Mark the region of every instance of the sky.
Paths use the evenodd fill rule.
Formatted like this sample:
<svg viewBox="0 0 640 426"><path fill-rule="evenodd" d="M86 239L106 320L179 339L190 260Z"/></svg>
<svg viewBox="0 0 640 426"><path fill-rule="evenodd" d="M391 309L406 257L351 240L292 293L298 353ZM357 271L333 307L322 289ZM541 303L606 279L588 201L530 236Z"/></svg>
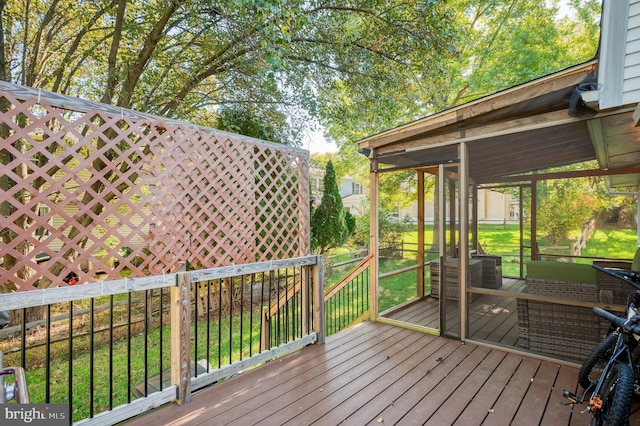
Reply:
<svg viewBox="0 0 640 426"><path fill-rule="evenodd" d="M317 130L308 132L305 136L303 147L313 153L338 152L338 148L336 144L332 142L328 142L324 137L321 130Z"/></svg>

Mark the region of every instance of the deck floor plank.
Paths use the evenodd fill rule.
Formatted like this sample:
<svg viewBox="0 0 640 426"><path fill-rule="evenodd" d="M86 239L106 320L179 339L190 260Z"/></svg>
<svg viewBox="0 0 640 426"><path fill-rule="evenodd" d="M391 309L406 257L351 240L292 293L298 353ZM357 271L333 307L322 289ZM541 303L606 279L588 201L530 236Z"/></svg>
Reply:
<svg viewBox="0 0 640 426"><path fill-rule="evenodd" d="M585 408L565 405L561 393L563 388L576 390L577 369L500 350L430 335L378 322L368 321L328 337L324 345L313 345L194 393L191 402L182 405L168 404L125 422L126 426L173 426L251 424L277 425L289 423L293 425L403 425L408 424L507 425L511 423L520 426L531 424L555 425L588 424L590 415L578 413ZM629 421L633 426L640 423L640 413L635 412Z"/></svg>
<svg viewBox="0 0 640 426"><path fill-rule="evenodd" d="M432 369L424 371L423 375L419 381L400 398L381 412L378 418L369 423L373 425L381 423L379 420L385 424L395 424L401 421L404 423L403 419L407 413L411 410L442 381L455 370L458 365L476 348L474 345L461 345L454 351L448 357L444 358Z"/></svg>
<svg viewBox="0 0 640 426"><path fill-rule="evenodd" d="M392 327L382 330L378 333L372 333L365 327L352 327L338 334L330 337L331 344L323 345L313 345L302 351L296 352L295 356L287 356L275 361L269 362L260 367L261 374L257 376L244 373L240 374L225 382L225 394L217 393L208 396L209 410L208 415L213 416L219 410L231 410L235 405L240 405L251 397L252 390L265 383L269 386L276 386L302 373L317 371L321 372L335 364L339 364L355 356L362 351L366 351L377 346L382 339L399 334L403 329ZM159 409L140 418L147 420L138 424L141 426L157 426L159 420L163 422L181 418L184 413L189 411L189 404L177 406L170 412L161 413ZM204 392L196 392L194 399L201 398Z"/></svg>
<svg viewBox="0 0 640 426"><path fill-rule="evenodd" d="M496 368L493 373L485 383L476 396L467 406L456 420L454 424L459 425L469 425L482 424L496 402L502 394L508 382L524 358L514 354L508 354Z"/></svg>
<svg viewBox="0 0 640 426"><path fill-rule="evenodd" d="M455 394L450 397L443 405L437 408L426 424L436 426L453 424L461 413L471 402L476 396L484 384L493 372L506 356L506 352L493 350L466 379L462 381L461 385L457 388Z"/></svg>
<svg viewBox="0 0 640 426"><path fill-rule="evenodd" d="M435 338L409 356L406 360L395 366L386 373L372 372L375 376L371 378L362 377L365 381L358 384L359 389L352 389L345 387L331 396L332 402L332 409L318 416L320 424L336 425L346 420L346 424L363 424L375 417L380 410L380 405L397 398L407 389L403 389L401 393L394 393L392 389L397 383L401 388L405 388L412 378L429 368L430 363L435 365L435 359L445 356L456 348L459 344L453 341L445 342L440 339ZM368 412L363 408L374 400L377 400L371 406L375 412ZM355 410L366 419L355 420L353 415ZM307 416L306 412L305 415L293 420L300 420L304 425ZM375 396L371 397L373 392L378 392Z"/></svg>
<svg viewBox="0 0 640 426"><path fill-rule="evenodd" d="M401 420L402 424L411 425L422 425L450 398L455 398L459 388L473 372L489 353L490 349L483 347L477 347L457 365L453 371L449 374L434 388L427 394L422 396L410 410L405 415Z"/></svg>
<svg viewBox="0 0 640 426"><path fill-rule="evenodd" d="M259 389L255 387L245 395L251 400L248 404L259 409L247 411L245 404L237 404L234 408L218 413L213 411L211 420L218 424L229 424L236 421L241 425L254 424L263 419L262 410L272 412L269 417L291 404L292 393L297 398L312 393L314 398L323 393L326 386L334 378L346 380L360 373L371 363L381 362L387 356L387 352L400 350L411 337L411 333L407 333L408 330L403 330L369 348L369 352L358 352L359 348L355 348L354 353L348 352L336 362L329 362L325 365L297 375L288 376L286 380L276 384L267 384ZM231 404L238 401L230 401Z"/></svg>
<svg viewBox="0 0 640 426"><path fill-rule="evenodd" d="M559 371L560 365L547 362L542 362L531 379L531 383L520 403L512 424L525 425L530 424L535 425L540 424L544 413L539 407L546 406L550 401L550 397Z"/></svg>
<svg viewBox="0 0 640 426"><path fill-rule="evenodd" d="M381 417L383 411L388 408L395 406L395 402L403 398L405 394L411 390L425 375L430 373L442 360L448 357L460 346L459 342L453 340L449 340L430 356L421 364L416 366L403 376L399 377L388 387L381 391L375 388L371 389L366 389L361 392L359 397L365 400L365 404L352 412L349 416L345 418L344 424L354 425L374 422ZM376 395L367 397L367 393L371 393L373 391Z"/></svg>
<svg viewBox="0 0 640 426"><path fill-rule="evenodd" d="M558 374L548 403L545 410L542 420L543 424L548 424L552 426L558 425L565 425L569 424L580 410L585 408L572 409L571 405L567 405L568 401L562 395L562 391L565 389L575 393L578 387L577 382L577 369L564 366L560 366ZM581 424L589 424L587 417L582 417Z"/></svg>
<svg viewBox="0 0 640 426"><path fill-rule="evenodd" d="M341 410L335 410L354 395L370 386L375 387L385 387L384 378L393 379L402 373L402 368L418 365L424 360L424 356L420 354L426 347L424 338L411 343L397 352L387 357L364 373L360 374L356 377L342 378L333 386L334 392L324 392L321 397L306 401L310 405L309 409L301 413L295 409L294 404L279 412L274 419L278 424L309 424L319 418L321 424L336 424L332 419L325 418L327 414L334 413L338 417L342 417ZM348 408L352 406L351 401Z"/></svg>
<svg viewBox="0 0 640 426"><path fill-rule="evenodd" d="M524 398L534 376L540 364L540 361L532 358L524 358L505 387L500 397L489 413L484 424L489 425L501 425L510 424L521 402Z"/></svg>

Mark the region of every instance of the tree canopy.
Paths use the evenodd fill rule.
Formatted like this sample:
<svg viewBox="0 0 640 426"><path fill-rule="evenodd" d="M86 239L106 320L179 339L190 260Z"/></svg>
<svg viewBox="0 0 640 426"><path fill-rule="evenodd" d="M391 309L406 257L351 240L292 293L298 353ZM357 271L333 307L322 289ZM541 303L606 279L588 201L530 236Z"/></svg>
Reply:
<svg viewBox="0 0 640 426"><path fill-rule="evenodd" d="M4 1L0 2L2 16L0 31L0 79L133 109L215 126L221 111L240 111L285 130L267 133L262 136L286 139L277 142L299 143L298 131L312 121L327 116L338 119L345 104L319 108L318 99L340 97L346 87L351 97L385 99L388 93L405 87L410 76L441 75L445 61L451 55L456 33L452 13L445 3L428 0L393 1L263 0L224 0L213 2L200 0L144 1L118 0L78 1L74 0Z"/></svg>
<svg viewBox="0 0 640 426"><path fill-rule="evenodd" d="M568 16L560 13L559 1L535 0L528 1L510 0L454 0L447 2L453 21L455 37L451 37L450 55L437 64L440 73L416 75L384 97L376 97L345 87L339 96L324 92L321 102L323 108L341 110L338 120L335 115L328 114L324 117L327 136L339 145L342 160L349 164L352 176L358 175L364 180L368 172L368 160L356 152L355 142L365 137L528 81L588 60L595 56L598 45L601 0L571 0L566 3L573 14ZM342 166L336 163L336 170Z"/></svg>
<svg viewBox="0 0 640 426"><path fill-rule="evenodd" d="M277 142L300 144L301 133L318 122L326 129L327 136L349 151L351 142L371 134L588 59L596 53L600 0L569 0L575 17L558 16L558 0L425 0L391 1L274 0L166 1L97 0L93 1L59 0L1 0L0 5L0 79L147 112L217 127L247 131ZM267 130L256 130L255 123L266 125Z"/></svg>

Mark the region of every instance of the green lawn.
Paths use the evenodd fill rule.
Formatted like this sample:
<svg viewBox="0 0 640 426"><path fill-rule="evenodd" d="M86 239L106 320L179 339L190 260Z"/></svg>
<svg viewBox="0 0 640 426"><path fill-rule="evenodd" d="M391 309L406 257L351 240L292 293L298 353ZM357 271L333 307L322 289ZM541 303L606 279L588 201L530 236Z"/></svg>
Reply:
<svg viewBox="0 0 640 426"><path fill-rule="evenodd" d="M582 250L582 256L622 259L632 259L638 246L636 229L597 229L587 243L587 248ZM478 232L480 244L490 253L518 256L519 251L519 225L480 225ZM563 251L551 249L545 240L542 238L537 241L542 252L551 252L555 254L568 254L572 243L568 240L562 242L556 247L566 247ZM417 230L402 233L402 241L417 244ZM427 246L433 239L433 231L430 226L425 231L425 239ZM530 240L527 232L524 236L524 244L529 246Z"/></svg>
<svg viewBox="0 0 640 426"><path fill-rule="evenodd" d="M503 256L503 274L510 276L519 276L519 227L515 225L480 225L479 230L479 240L489 253L497 254ZM637 245L636 229L615 230L611 229L597 229L587 244L587 248L582 250L582 256L622 259L633 259ZM415 297L417 293L416 289L417 271L414 270L379 280L379 308L381 312ZM380 273L401 269L415 264L415 254L406 252L403 259L388 259L380 261ZM550 250L545 240L541 240L538 245L543 252L551 252L555 254L569 254L571 241L564 241L560 246L566 246L564 250ZM402 241L406 243L417 244L417 231L410 231L402 234ZM427 245L432 241L433 233L431 226L426 228L425 239ZM429 276L428 271L425 276L427 289L429 285ZM435 258L435 254L430 253L428 259ZM406 245L405 247L415 249L416 246ZM583 259L587 263L591 263L591 259Z"/></svg>

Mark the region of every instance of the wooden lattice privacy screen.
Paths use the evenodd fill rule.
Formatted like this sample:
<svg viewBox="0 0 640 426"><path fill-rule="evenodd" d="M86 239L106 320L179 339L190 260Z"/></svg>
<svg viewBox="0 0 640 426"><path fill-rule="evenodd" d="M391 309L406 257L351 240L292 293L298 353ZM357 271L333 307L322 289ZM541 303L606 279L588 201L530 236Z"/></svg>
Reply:
<svg viewBox="0 0 640 426"><path fill-rule="evenodd" d="M2 245L0 263L0 292L29 290L65 285L77 275L80 282L94 281L98 277L114 279L175 271L186 262L194 269L300 256L309 253L309 187L308 152L187 124L1 82L0 87L0 188Z"/></svg>

